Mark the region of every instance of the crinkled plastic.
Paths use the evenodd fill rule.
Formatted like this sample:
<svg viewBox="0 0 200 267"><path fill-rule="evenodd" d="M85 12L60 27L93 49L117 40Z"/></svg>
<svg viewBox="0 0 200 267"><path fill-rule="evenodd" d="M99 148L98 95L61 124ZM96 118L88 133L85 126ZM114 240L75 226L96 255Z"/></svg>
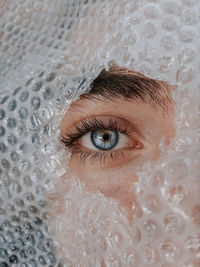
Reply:
<svg viewBox="0 0 200 267"><path fill-rule="evenodd" d="M200 132L199 55L200 45L199 38L200 2L196 0L123 0L97 1L29 0L11 1L1 0L0 5L0 163L0 266L89 266L185 266L200 266ZM55 187L61 176L68 172L67 163L69 156L59 138L60 119L69 105L83 93L89 91L89 84L103 68L109 69L109 64L113 61L120 66L138 71L149 77L163 80L178 86L173 95L176 102L176 136L167 149L163 149L161 144L162 155L155 165L148 163L137 172L139 179L136 186L138 204L135 208L134 223L130 226L123 211L114 200L108 199L101 193L90 193L76 177L69 178L64 185ZM55 211L59 196L64 198L64 213L51 220L49 215Z"/></svg>

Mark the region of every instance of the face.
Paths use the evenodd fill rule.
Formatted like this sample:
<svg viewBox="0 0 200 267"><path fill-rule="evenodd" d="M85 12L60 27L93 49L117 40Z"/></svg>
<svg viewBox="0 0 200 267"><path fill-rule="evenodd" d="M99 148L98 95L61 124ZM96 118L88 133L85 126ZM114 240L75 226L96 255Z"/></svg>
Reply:
<svg viewBox="0 0 200 267"><path fill-rule="evenodd" d="M191 249L187 246L188 242L199 239L199 235L194 235L195 229L199 227L199 204L193 205L199 201L199 188L194 181L191 183L188 179L188 166L195 169L196 159L191 163L184 160L185 154L190 147L190 143L184 148L185 142L183 138L190 118L182 114L181 122L178 126L183 133L180 137L175 137L174 122L174 103L171 96L174 87L160 81L154 80L133 71L115 66L106 71L104 69L92 83L90 92L81 96L77 101L72 104L62 118L60 136L70 155L67 171L57 182L54 192L49 195L49 206L51 213L51 229L57 241L58 254L62 257L63 262L73 266L94 266L98 260L98 266L110 266L114 264L121 266L144 266L144 261L152 263L170 262L173 264L180 259L186 261L183 257L185 249L190 249L186 252L191 254ZM184 245L176 236L186 233ZM198 260L189 259L188 264L192 263L199 264ZM192 254L196 253L196 249L192 247ZM188 228L192 236L187 234ZM197 179L190 174L190 178Z"/></svg>
<svg viewBox="0 0 200 267"><path fill-rule="evenodd" d="M134 204L137 200L134 194L135 184L137 180L136 169L149 161L155 161L159 158L160 152L159 146L162 141L165 146L169 145L171 139L174 135L174 120L173 105L170 101L165 109L161 107L140 99L134 100L133 98L127 99L119 95L118 97L109 99L102 96L97 96L96 92L94 97L89 94L73 103L62 119L61 126L61 138L64 143L71 154L69 165L70 170L84 183L89 191L94 192L101 192L105 197L114 199L125 209L130 223L133 217L133 208ZM117 78L119 74L121 78L126 80L126 70L120 71L116 66L113 72ZM140 80L139 74L129 72L129 77L134 79L136 75ZM172 88L168 87L167 95L163 96L169 100ZM155 90L162 91L161 87ZM100 90L106 89L102 86ZM144 78L148 81L148 77Z"/></svg>

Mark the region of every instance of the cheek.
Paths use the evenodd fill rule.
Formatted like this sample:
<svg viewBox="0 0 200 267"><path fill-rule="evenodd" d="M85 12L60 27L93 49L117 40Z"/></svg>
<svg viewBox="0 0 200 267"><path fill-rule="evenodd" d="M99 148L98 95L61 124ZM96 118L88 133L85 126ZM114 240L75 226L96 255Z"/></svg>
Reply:
<svg viewBox="0 0 200 267"><path fill-rule="evenodd" d="M110 167L106 169L104 165L96 167L96 164L91 164L87 162L81 163L78 157L73 157L69 163L70 170L86 185L89 190L94 192L99 191L109 197L110 196L108 192L113 195L115 190L125 191L126 187L128 191L128 185L130 191L130 183L134 183L137 179L134 170L133 161L129 163L132 167L130 172L130 168L127 168L127 163L124 167L119 165L118 164L117 168Z"/></svg>
<svg viewBox="0 0 200 267"><path fill-rule="evenodd" d="M105 197L110 198L118 202L121 207L125 209L128 218L132 218L133 214L133 210L132 207L136 200L135 193L134 195L135 184L137 180L133 167L129 168L125 167L117 170L103 170L103 166L101 170L95 171L95 169L91 169L89 166L80 164L80 162L77 164L76 160L71 160L69 165L71 169L85 185L90 192L94 193L98 192L102 193ZM79 166L79 168L76 167Z"/></svg>

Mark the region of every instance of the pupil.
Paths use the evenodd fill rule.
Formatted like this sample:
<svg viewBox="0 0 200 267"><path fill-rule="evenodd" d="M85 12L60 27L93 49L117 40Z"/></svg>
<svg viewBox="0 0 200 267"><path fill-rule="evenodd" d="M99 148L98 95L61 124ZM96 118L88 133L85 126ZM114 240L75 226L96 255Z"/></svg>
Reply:
<svg viewBox="0 0 200 267"><path fill-rule="evenodd" d="M108 141L110 139L110 135L106 133L104 133L103 136L102 136L104 141Z"/></svg>

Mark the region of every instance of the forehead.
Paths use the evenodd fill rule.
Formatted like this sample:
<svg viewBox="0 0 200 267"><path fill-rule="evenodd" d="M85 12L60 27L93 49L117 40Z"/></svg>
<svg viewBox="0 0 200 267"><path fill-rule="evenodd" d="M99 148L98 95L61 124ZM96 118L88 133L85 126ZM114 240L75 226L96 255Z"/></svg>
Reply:
<svg viewBox="0 0 200 267"><path fill-rule="evenodd" d="M180 75L180 64L178 55L180 52L180 56L185 53L184 45L188 42L194 46L196 41L195 25L190 24L190 26L184 27L181 12L186 12L187 7L184 6L182 1L171 2L165 1L148 0L144 2L139 0L132 0L116 1L96 1L92 4L83 5L82 9L71 33L70 40L72 43L73 56L78 68L88 68L93 64L96 66L102 65L106 67L109 62L113 60L119 65L130 69L134 69L152 78L164 80L174 84L177 82L177 75ZM184 38L181 33L182 28L184 33ZM194 17L198 16L195 12Z"/></svg>
<svg viewBox="0 0 200 267"><path fill-rule="evenodd" d="M109 50L120 42L120 45L124 36L130 37L132 36L131 40L129 40L129 44L134 45L134 38L135 33L133 24L136 19L134 15L135 12L138 8L138 1L116 1L112 0L110 1L100 1L96 4L87 5L80 13L80 15L74 26L71 37L72 42L77 43L77 40L79 45L78 49L89 52L88 47L90 51L89 57L102 48L106 43L111 44L105 48ZM122 41L127 44L128 46L127 39Z"/></svg>

